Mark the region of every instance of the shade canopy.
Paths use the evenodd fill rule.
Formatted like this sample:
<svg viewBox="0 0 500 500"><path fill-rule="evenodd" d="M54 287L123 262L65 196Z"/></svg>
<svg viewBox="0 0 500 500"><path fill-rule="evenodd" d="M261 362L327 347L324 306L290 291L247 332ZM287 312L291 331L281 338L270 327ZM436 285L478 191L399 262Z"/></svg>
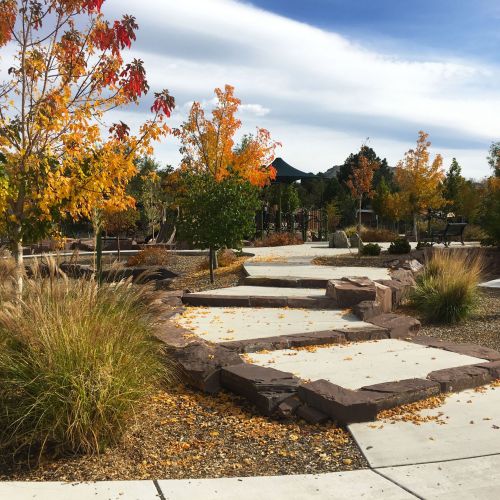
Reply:
<svg viewBox="0 0 500 500"><path fill-rule="evenodd" d="M308 178L312 178L316 176L311 173L307 173L299 170L286 163L280 156L273 161L271 165L276 169L277 174L274 182L279 183L289 183Z"/></svg>

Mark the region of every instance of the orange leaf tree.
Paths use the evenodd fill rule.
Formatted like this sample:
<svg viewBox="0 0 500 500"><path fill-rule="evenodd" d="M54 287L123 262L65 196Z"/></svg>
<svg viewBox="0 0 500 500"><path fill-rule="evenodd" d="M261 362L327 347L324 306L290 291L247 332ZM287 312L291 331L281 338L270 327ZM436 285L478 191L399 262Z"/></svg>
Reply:
<svg viewBox="0 0 500 500"><path fill-rule="evenodd" d="M254 136L245 136L244 140L240 147L235 147L235 135L241 126L241 122L236 116L241 101L234 96L234 87L226 85L224 91L218 88L214 89L217 101L213 110L211 119L207 118L204 110L199 102L193 102L188 119L175 133L182 143L181 152L183 154L182 169L194 173L206 173L213 176L218 182L233 175L248 181L253 185L263 187L276 177L276 170L270 165L274 158L275 147L279 144L271 140L270 133L265 129L259 128Z"/></svg>
<svg viewBox="0 0 500 500"><path fill-rule="evenodd" d="M109 208L120 209L133 205L134 201L125 191L127 183L136 172L133 160L135 155L150 152L152 141L169 132L163 117L170 115L174 102L166 90L156 93L151 108L152 115L134 134L124 122L104 126L104 115L115 108L137 102L149 89L142 61L124 62L123 51L131 47L138 28L134 18L128 15L110 23L100 11L104 0L0 0L0 46L5 47L5 58L13 51L14 57L9 62L8 78L0 85L0 223L4 232L8 235L17 264L19 288L21 292L22 242L49 233L55 220L61 217L90 217L92 210Z"/></svg>
<svg viewBox="0 0 500 500"><path fill-rule="evenodd" d="M399 191L395 200L398 207L396 211L405 216L412 216L415 241L418 240L417 216L431 208L439 208L444 202L441 191L441 185L444 178L444 172L442 166L443 160L439 153L431 163L428 149L431 144L428 140L428 134L420 130L415 149L410 149L405 155L404 159L397 164L395 178Z"/></svg>
<svg viewBox="0 0 500 500"><path fill-rule="evenodd" d="M370 198L375 194L372 188L374 173L380 166L379 162L375 160L370 160L364 153L369 148L365 145L362 145L360 149L358 162L352 166L352 173L349 177L346 183L350 190L352 195L358 202L358 236L360 236L362 221L362 204L364 196ZM361 238L359 237L358 240L358 250L361 251Z"/></svg>
<svg viewBox="0 0 500 500"><path fill-rule="evenodd" d="M268 131L264 129L258 129L255 135L245 136L240 145L235 147L235 135L242 123L236 116L241 101L234 96L234 87L226 85L224 90L215 89L217 102L211 114L211 119L207 118L201 104L197 102L193 103L188 119L174 132L179 138L182 144L181 151L183 155L181 174L185 188L181 190L180 203L181 210L180 229L185 238L198 247L210 249L210 275L213 282L217 250L225 246L230 248L241 247L242 238L251 235L255 213L259 205L257 190L270 182L276 175L275 169L270 165L274 157L274 153L277 143L273 142Z"/></svg>

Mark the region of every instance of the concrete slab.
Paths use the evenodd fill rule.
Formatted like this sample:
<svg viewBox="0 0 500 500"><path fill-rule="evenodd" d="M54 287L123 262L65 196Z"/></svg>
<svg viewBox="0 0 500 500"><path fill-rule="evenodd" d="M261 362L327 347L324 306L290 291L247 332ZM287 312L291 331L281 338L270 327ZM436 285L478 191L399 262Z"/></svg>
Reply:
<svg viewBox="0 0 500 500"><path fill-rule="evenodd" d="M417 465L378 469L381 474L401 485L425 499L434 499L467 500L471 498L492 499L498 499L500 490L500 455Z"/></svg>
<svg viewBox="0 0 500 500"><path fill-rule="evenodd" d="M416 425L410 422L384 422L358 423L349 425L350 430L372 467L384 467L469 458L500 453L500 387L487 386L484 392L469 390L450 395L442 406L431 410L423 410L419 413L425 416L442 414L441 419L446 424L440 424L434 420Z"/></svg>
<svg viewBox="0 0 500 500"><path fill-rule="evenodd" d="M312 298L325 297L325 289L319 289L297 288L273 287L248 286L238 286L234 287L223 288L201 292L197 292L197 295L246 296L279 297L308 297Z"/></svg>
<svg viewBox="0 0 500 500"><path fill-rule="evenodd" d="M349 276L353 276L360 277L365 276L373 280L384 279L391 279L387 268L375 267L338 267L320 266L309 264L269 263L265 262L246 262L245 268L249 276L268 277L289 277L307 279L311 278L316 279L323 279L327 280L338 279Z"/></svg>
<svg viewBox="0 0 500 500"><path fill-rule="evenodd" d="M268 353L253 353L249 356L255 364L293 373L301 379L310 380L324 379L340 386L351 389L358 389L364 386L410 378L424 378L432 371L447 368L485 362L481 359L462 355L394 339L385 339L376 341L352 343L344 345L317 348L313 352L305 350L279 350Z"/></svg>
<svg viewBox="0 0 500 500"><path fill-rule="evenodd" d="M159 481L159 485L166 500L189 500L200 498L207 500L256 500L294 500L315 498L325 500L338 500L359 498L409 499L414 497L396 485L370 470L359 470L339 473L332 473L317 475L278 476L187 480L175 480Z"/></svg>
<svg viewBox="0 0 500 500"><path fill-rule="evenodd" d="M205 339L214 342L223 342L237 340L244 340L294 334L332 330L348 330L354 328L374 328L371 324L361 321L354 315L348 312L337 310L318 310L266 308L255 308L189 307L183 314L173 318L177 323Z"/></svg>
<svg viewBox="0 0 500 500"><path fill-rule="evenodd" d="M160 499L157 489L152 481L104 481L100 482L78 483L44 482L0 482L0 498L7 500L65 500L69 499L74 500L86 500L90 499L103 500L156 500Z"/></svg>
<svg viewBox="0 0 500 500"><path fill-rule="evenodd" d="M500 278L498 279L497 279L486 282L479 284L480 287L493 288L500 288Z"/></svg>

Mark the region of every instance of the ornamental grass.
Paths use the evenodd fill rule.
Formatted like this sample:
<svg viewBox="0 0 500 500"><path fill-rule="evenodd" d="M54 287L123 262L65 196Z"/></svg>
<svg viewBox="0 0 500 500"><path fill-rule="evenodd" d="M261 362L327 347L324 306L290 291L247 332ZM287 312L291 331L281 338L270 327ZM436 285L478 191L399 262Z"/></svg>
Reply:
<svg viewBox="0 0 500 500"><path fill-rule="evenodd" d="M70 280L51 263L48 278L37 274L25 280L22 300L3 301L0 313L0 446L4 452L26 450L39 456L48 451L55 456L70 453L98 453L119 440L142 399L150 393L170 372L161 361L159 343L152 337L152 315L148 305L150 289L133 285L128 281L99 285L93 280Z"/></svg>
<svg viewBox="0 0 500 500"><path fill-rule="evenodd" d="M477 253L469 254L465 252L449 250L435 250L426 263L423 271L417 278L417 285L411 296L412 303L422 314L425 319L432 322L445 323L456 323L465 319L474 311L479 299L478 285L480 281L484 265L481 256Z"/></svg>

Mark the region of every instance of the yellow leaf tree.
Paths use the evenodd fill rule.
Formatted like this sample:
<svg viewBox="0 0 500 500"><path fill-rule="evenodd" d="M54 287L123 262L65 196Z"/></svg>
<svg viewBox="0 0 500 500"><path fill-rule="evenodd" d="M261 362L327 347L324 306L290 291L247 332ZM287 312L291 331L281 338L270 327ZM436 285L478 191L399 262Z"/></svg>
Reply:
<svg viewBox="0 0 500 500"><path fill-rule="evenodd" d="M443 161L441 155L437 154L431 163L428 149L431 145L425 132L420 131L415 149L410 149L405 155L404 159L397 164L395 178L399 190L393 201L394 211L401 215L411 217L413 222L413 229L415 240L418 241L418 230L417 223L418 215L424 213L430 208L438 208L443 205L444 201L441 190L441 185L445 175L442 166Z"/></svg>
<svg viewBox="0 0 500 500"><path fill-rule="evenodd" d="M105 125L104 116L111 110L137 102L149 89L142 60L124 61L123 54L136 38L137 25L133 16L125 15L120 20L108 21L101 11L103 0L0 0L0 47L5 47L2 64L8 64L8 78L0 86L0 226L8 236L16 261L18 292L22 291L22 243L50 233L54 221L62 217L90 217L93 210L120 209L133 205L134 200L125 193L126 184L136 172L133 161L136 154L150 153L152 141L169 132L163 117L169 116L174 103L166 90L156 93L151 108L151 117L133 133L124 122Z"/></svg>

